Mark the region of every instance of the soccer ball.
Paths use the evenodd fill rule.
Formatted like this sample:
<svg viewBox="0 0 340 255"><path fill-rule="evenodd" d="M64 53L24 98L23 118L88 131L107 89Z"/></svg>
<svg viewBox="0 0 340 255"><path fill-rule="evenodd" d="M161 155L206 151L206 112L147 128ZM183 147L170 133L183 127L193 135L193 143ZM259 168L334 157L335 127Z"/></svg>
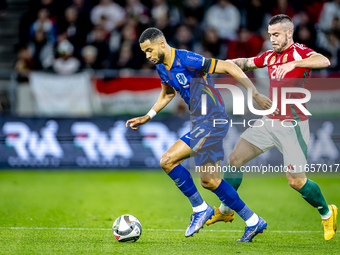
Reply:
<svg viewBox="0 0 340 255"><path fill-rule="evenodd" d="M118 217L113 224L112 231L113 229L113 234L117 241L122 242L133 242L137 241L140 237L142 233L142 227L140 221L135 217L131 215L123 215L119 217Z"/></svg>

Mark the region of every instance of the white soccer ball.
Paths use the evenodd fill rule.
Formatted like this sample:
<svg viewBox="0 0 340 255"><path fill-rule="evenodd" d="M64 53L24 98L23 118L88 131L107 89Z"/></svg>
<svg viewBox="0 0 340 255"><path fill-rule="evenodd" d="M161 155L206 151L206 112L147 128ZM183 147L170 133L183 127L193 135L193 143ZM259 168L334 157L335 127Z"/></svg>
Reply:
<svg viewBox="0 0 340 255"><path fill-rule="evenodd" d="M118 217L113 224L112 231L113 229L113 234L117 241L122 242L133 242L137 241L140 237L142 233L142 226L139 220L135 217L131 215L123 215L119 217Z"/></svg>

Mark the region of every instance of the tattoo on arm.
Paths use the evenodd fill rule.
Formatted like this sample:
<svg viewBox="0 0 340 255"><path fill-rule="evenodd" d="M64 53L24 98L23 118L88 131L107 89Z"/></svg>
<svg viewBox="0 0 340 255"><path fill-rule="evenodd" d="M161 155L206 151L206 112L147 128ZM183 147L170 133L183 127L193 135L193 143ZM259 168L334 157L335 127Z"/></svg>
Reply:
<svg viewBox="0 0 340 255"><path fill-rule="evenodd" d="M244 71L248 71L253 70L258 68L255 64L254 62L254 58L238 58L238 59L231 60Z"/></svg>

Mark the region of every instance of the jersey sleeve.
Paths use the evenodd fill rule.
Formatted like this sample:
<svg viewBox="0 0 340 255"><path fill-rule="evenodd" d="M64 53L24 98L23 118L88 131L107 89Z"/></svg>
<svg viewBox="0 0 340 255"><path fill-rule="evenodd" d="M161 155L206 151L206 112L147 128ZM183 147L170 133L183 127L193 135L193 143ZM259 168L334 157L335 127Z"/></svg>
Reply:
<svg viewBox="0 0 340 255"><path fill-rule="evenodd" d="M184 59L185 63L185 65L188 69L190 71L194 73L202 73L202 72L210 74L214 73L214 72L216 68L217 61L216 59L212 59L206 58L198 54L191 52L187 52L187 53Z"/></svg>
<svg viewBox="0 0 340 255"><path fill-rule="evenodd" d="M261 55L254 58L254 63L257 67L262 68L266 66L267 66L267 61L269 56L273 51L271 50L269 51L267 51L262 54Z"/></svg>
<svg viewBox="0 0 340 255"><path fill-rule="evenodd" d="M156 66L156 69L160 77L161 81L161 83L162 87L166 87L170 86L164 75L160 70L158 66Z"/></svg>
<svg viewBox="0 0 340 255"><path fill-rule="evenodd" d="M316 53L315 51L309 48L305 47L303 47L305 48L301 50L301 54L300 54L303 60L304 59L310 57L311 55Z"/></svg>

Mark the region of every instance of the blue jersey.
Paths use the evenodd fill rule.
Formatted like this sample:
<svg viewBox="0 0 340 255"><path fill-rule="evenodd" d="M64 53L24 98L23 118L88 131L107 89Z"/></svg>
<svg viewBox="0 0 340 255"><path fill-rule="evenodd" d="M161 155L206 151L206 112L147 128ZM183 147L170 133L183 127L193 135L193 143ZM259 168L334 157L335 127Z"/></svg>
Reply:
<svg viewBox="0 0 340 255"><path fill-rule="evenodd" d="M194 121L199 121L205 119L222 118L227 120L228 117L225 111L224 103L219 92L215 87L213 80L210 75L215 70L217 62L215 59L207 59L200 55L184 50L179 50L172 48L172 61L169 69L162 64L157 65L156 67L160 77L162 86L170 86L176 90L182 97L189 107L190 113ZM206 94L207 102L207 110L206 115L201 115L202 101L202 94Z"/></svg>

